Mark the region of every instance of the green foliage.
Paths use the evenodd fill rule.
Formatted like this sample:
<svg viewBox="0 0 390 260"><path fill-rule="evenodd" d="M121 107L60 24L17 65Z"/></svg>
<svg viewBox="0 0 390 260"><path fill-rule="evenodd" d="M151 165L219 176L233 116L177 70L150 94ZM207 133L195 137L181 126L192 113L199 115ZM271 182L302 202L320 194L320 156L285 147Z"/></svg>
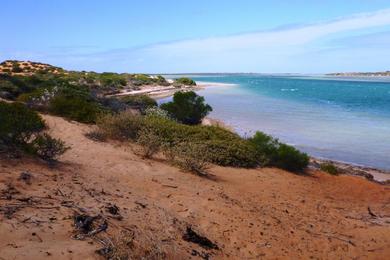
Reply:
<svg viewBox="0 0 390 260"><path fill-rule="evenodd" d="M170 156L173 160L173 163L182 169L186 171L192 172L199 175L207 175L206 171L209 166L209 158L210 154L207 145L203 144L195 143L191 142L181 143L173 147L169 150Z"/></svg>
<svg viewBox="0 0 390 260"><path fill-rule="evenodd" d="M301 152L295 148L291 146L281 143L276 139L272 137L261 132L257 132L250 140L256 149L259 159L263 166L273 166L284 169L290 171L297 172L301 171L306 168L309 162L309 158L307 154Z"/></svg>
<svg viewBox="0 0 390 260"><path fill-rule="evenodd" d="M174 80L174 84L179 85L192 86L196 86L196 82L193 80L189 78L183 77L181 78L179 78Z"/></svg>
<svg viewBox="0 0 390 260"><path fill-rule="evenodd" d="M35 112L29 109L24 105L20 103L10 103L0 102L0 144L7 146L24 146L31 138L35 134L41 131L45 126L45 125L41 117Z"/></svg>
<svg viewBox="0 0 390 260"><path fill-rule="evenodd" d="M332 175L338 175L339 173L338 169L337 168L334 164L330 163L322 163L320 166L321 171L327 172L328 173Z"/></svg>
<svg viewBox="0 0 390 260"><path fill-rule="evenodd" d="M254 167L258 165L256 149L248 141L229 131L218 127L206 126L190 126L178 123L163 117L153 116L143 116L135 115L129 112L123 112L116 115L107 115L97 121L99 128L109 137L113 139L137 141L145 130L149 134L146 136L158 137L158 141L161 150L171 149L182 143L195 143L207 147L208 161L219 165L239 167ZM144 138L141 143L147 144L148 138ZM158 142L152 141L154 144Z"/></svg>
<svg viewBox="0 0 390 260"><path fill-rule="evenodd" d="M52 161L55 160L67 150L69 149L65 144L64 142L58 139L53 138L49 135L46 133L42 133L44 134L40 134L31 142L30 146L31 151L38 156L44 160L48 161Z"/></svg>
<svg viewBox="0 0 390 260"><path fill-rule="evenodd" d="M126 140L130 140L135 141L142 126L143 122L142 117L138 115L134 115L131 111L125 111L115 115L108 114L101 117L97 119L97 125L102 132L109 138L114 139L125 141Z"/></svg>
<svg viewBox="0 0 390 260"><path fill-rule="evenodd" d="M152 98L146 95L136 95L132 96L126 96L120 99L123 102L130 107L138 110L142 112L140 113L144 113L146 109L153 107L157 107L157 102Z"/></svg>
<svg viewBox="0 0 390 260"><path fill-rule="evenodd" d="M285 144L280 144L278 150L277 156L277 160L274 163L275 166L279 168L287 170L293 172L299 172L306 168L309 162L309 156L305 153L300 152L300 151L293 147Z"/></svg>
<svg viewBox="0 0 390 260"><path fill-rule="evenodd" d="M15 152L19 150L27 151L40 157L45 160L52 161L62 154L68 149L61 140L52 138L51 136L45 133L41 134L40 132L44 129L45 125L41 117L34 111L27 108L24 104L18 103L10 103L0 102L0 149L9 151L10 152Z"/></svg>
<svg viewBox="0 0 390 260"><path fill-rule="evenodd" d="M103 112L102 108L90 94L86 89L69 86L65 88L62 88L59 92L55 97L51 99L49 106L48 111L56 115L61 116L77 121L85 123L94 123L99 115Z"/></svg>
<svg viewBox="0 0 390 260"><path fill-rule="evenodd" d="M21 76L13 76L6 74L0 74L0 97L7 99L13 100L17 99L15 98L22 93L29 92L33 90L35 86L31 86L25 79L25 77Z"/></svg>
<svg viewBox="0 0 390 260"><path fill-rule="evenodd" d="M117 87L126 86L127 84L127 80L125 76L121 74L113 73L106 73L108 72L99 74L99 78L104 87Z"/></svg>
<svg viewBox="0 0 390 260"><path fill-rule="evenodd" d="M170 114L172 118L176 119L177 121L185 124L192 125L199 124L202 120L208 113L212 111L211 105L205 104L203 97L199 96L193 91L187 92L175 92L172 102L164 103L160 107L165 110Z"/></svg>
<svg viewBox="0 0 390 260"><path fill-rule="evenodd" d="M142 148L142 156L145 158L150 158L154 155L160 150L163 145L160 140L162 140L156 132L151 129L147 128L141 128L137 135L137 142Z"/></svg>

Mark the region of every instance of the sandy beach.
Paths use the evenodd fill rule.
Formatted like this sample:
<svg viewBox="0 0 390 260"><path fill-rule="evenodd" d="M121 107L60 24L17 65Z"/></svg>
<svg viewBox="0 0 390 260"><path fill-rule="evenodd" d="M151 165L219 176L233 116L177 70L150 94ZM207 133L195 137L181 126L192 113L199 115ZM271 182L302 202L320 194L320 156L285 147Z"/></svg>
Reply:
<svg viewBox="0 0 390 260"><path fill-rule="evenodd" d="M208 87L229 86L234 86L234 84L207 82L197 81L195 86L184 86L180 87L170 86L144 86L139 90L124 90L117 94L110 96L114 96L121 97L119 96L138 95L148 95L156 99L159 99L171 96L175 93L179 91L198 91L204 89ZM172 83L172 80L168 80L168 82Z"/></svg>

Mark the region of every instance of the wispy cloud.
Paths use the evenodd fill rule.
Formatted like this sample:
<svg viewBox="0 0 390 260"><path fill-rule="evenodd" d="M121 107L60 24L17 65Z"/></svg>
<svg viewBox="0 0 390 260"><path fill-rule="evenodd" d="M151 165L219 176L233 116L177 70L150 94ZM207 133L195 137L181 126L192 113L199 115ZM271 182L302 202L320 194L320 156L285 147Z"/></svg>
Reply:
<svg viewBox="0 0 390 260"><path fill-rule="evenodd" d="M82 48L68 49L60 51L54 51L42 58L42 51L36 55L41 60L76 69L88 69L102 71L110 70L114 71L153 72L276 72L322 72L342 70L380 70L380 66L387 66L390 59L390 47L385 44L378 44L374 48L368 44L374 36L372 32L379 27L389 32L390 26L390 9L384 9L378 11L358 14L327 21L296 26L289 25L271 30L216 37L159 43L133 48L99 51ZM377 36L383 41L388 42L388 36ZM359 57L365 59L363 63L358 61ZM358 51L348 47L360 47ZM30 52L29 57L33 59L34 54ZM357 40L363 44L356 44Z"/></svg>
<svg viewBox="0 0 390 260"><path fill-rule="evenodd" d="M227 50L238 50L263 47L288 46L293 46L306 44L315 40L329 35L347 31L358 30L375 27L390 25L390 9L386 9L374 12L359 14L348 17L340 18L335 20L283 29L278 29L267 31L221 37L187 40L170 43L158 44L148 47L149 50L156 51L168 51L177 52L184 51L207 52L205 51L219 52Z"/></svg>

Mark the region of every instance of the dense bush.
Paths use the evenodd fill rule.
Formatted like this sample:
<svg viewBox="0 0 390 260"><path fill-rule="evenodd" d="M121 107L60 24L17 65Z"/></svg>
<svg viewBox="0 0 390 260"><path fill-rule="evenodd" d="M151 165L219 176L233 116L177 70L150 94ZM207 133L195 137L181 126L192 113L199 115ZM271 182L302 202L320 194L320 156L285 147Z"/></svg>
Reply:
<svg viewBox="0 0 390 260"><path fill-rule="evenodd" d="M10 103L0 102L0 149L14 152L18 150L26 151L38 156L45 160L55 160L60 155L64 153L67 149L63 141L50 137L47 133L41 134L40 132L44 129L45 125L41 117L34 111L29 109L24 105L20 103Z"/></svg>
<svg viewBox="0 0 390 260"><path fill-rule="evenodd" d="M42 133L44 134L39 134L30 144L30 148L32 152L41 158L47 161L52 161L58 158L58 156L62 155L65 151L69 149L70 148L66 147L64 142L58 139L53 138L49 135L46 133Z"/></svg>
<svg viewBox="0 0 390 260"><path fill-rule="evenodd" d="M31 139L33 135L41 131L45 126L45 125L41 117L35 112L27 108L24 104L18 103L10 103L0 102L0 142L4 146L24 146Z"/></svg>
<svg viewBox="0 0 390 260"><path fill-rule="evenodd" d="M120 99L123 102L130 107L134 109L136 109L144 113L146 109L157 106L157 102L152 98L146 95L136 95L132 96L126 96Z"/></svg>
<svg viewBox="0 0 390 260"><path fill-rule="evenodd" d="M0 74L0 97L7 99L14 100L15 100L18 95L34 90L35 86L30 84L26 81L26 77L18 76L13 76L6 74Z"/></svg>
<svg viewBox="0 0 390 260"><path fill-rule="evenodd" d="M208 113L212 111L211 105L205 104L203 97L199 96L193 91L187 92L175 92L172 102L164 103L160 107L165 110L175 119L179 122L186 124L192 125L199 124L202 120Z"/></svg>
<svg viewBox="0 0 390 260"><path fill-rule="evenodd" d="M255 147L259 157L263 163L264 166L273 166L284 169L290 171L296 172L301 171L306 168L309 162L309 158L307 154L301 152L295 148L291 146L281 143L276 139L272 137L261 132L257 132L250 140L250 141Z"/></svg>
<svg viewBox="0 0 390 260"><path fill-rule="evenodd" d="M99 114L103 112L101 105L93 98L88 90L81 88L68 86L62 88L56 96L50 101L49 108L49 112L61 116L74 120L85 123L94 123L96 120Z"/></svg>
<svg viewBox="0 0 390 260"><path fill-rule="evenodd" d="M324 163L320 164L320 170L321 170L328 173L332 175L338 175L339 173L338 169L337 168L334 164L330 163Z"/></svg>
<svg viewBox="0 0 390 260"><path fill-rule="evenodd" d="M179 85L191 86L195 86L196 84L197 83L193 80L189 78L183 77L181 78L179 78L174 80L174 84Z"/></svg>

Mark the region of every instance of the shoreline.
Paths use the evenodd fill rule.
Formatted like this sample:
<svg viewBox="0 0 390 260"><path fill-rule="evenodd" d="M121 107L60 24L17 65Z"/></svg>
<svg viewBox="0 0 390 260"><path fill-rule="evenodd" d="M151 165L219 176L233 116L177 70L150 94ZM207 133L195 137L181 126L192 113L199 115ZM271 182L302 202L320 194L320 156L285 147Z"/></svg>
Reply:
<svg viewBox="0 0 390 260"><path fill-rule="evenodd" d="M390 184L390 171L370 166L361 165L340 161L323 158L314 157L310 156L310 161L309 168L319 170L322 163L331 163L339 170L340 174L363 177L368 180L382 184ZM236 86L236 84L223 83L196 81L197 86L184 86L180 87L168 86L145 86L139 90L126 91L112 96L123 96L145 94L157 100L172 96L179 91L198 91L210 87ZM230 131L235 132L234 128L221 119L206 117L202 123L203 125L218 126L226 129Z"/></svg>
<svg viewBox="0 0 390 260"><path fill-rule="evenodd" d="M374 167L362 165L354 164L353 163L334 160L323 158L314 157L309 154L310 160L309 165L309 169L320 170L320 165L324 163L330 163L335 166L338 170L340 175L345 175L362 177L370 181L377 183L386 185L390 185L390 171ZM204 125L216 126L224 128L233 132L235 132L234 128L222 120L214 118L206 117L202 123Z"/></svg>
<svg viewBox="0 0 390 260"><path fill-rule="evenodd" d="M135 95L147 95L155 99L160 99L172 96L179 91L197 91L202 90L209 87L228 86L234 86L237 84L222 83L206 82L200 81L196 81L196 86L186 86L176 87L171 85L169 86L163 86L159 85L153 86L143 86L142 89L136 90L125 90L123 92L108 96L112 97L128 96Z"/></svg>

